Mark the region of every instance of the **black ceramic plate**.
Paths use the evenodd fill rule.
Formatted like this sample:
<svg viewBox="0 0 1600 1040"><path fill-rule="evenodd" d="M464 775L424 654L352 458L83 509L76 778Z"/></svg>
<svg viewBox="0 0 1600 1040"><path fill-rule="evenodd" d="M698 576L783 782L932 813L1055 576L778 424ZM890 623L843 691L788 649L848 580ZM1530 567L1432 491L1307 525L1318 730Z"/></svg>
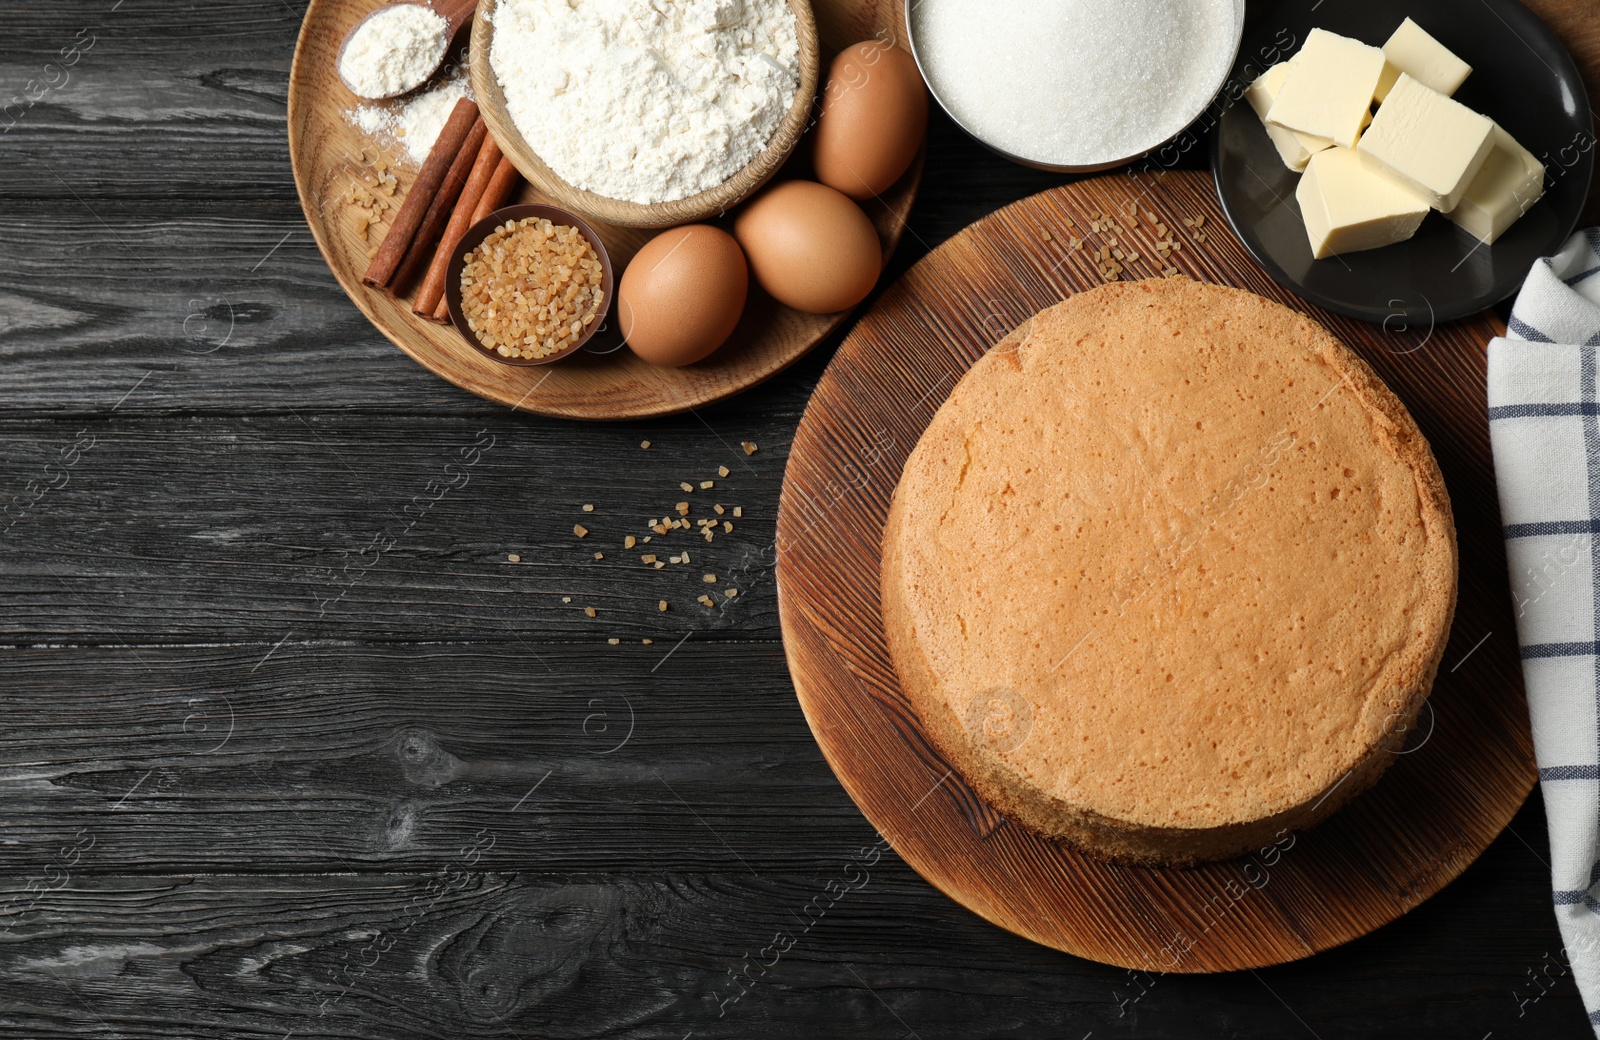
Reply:
<svg viewBox="0 0 1600 1040"><path fill-rule="evenodd" d="M1387 247L1314 261L1294 195L1299 175L1285 167L1255 113L1241 98L1225 107L1213 142L1213 165L1222 207L1244 244L1275 279L1311 302L1339 313L1374 322L1423 322L1449 320L1494 305L1517 291L1535 258L1552 254L1577 225L1593 177L1595 132L1579 71L1553 31L1514 0L1285 0L1254 28L1243 46L1227 90L1233 98L1268 66L1295 54L1313 26L1380 46L1407 15L1474 68L1454 98L1495 120L1546 165L1546 195L1490 247L1436 213L1430 213L1412 240Z"/></svg>

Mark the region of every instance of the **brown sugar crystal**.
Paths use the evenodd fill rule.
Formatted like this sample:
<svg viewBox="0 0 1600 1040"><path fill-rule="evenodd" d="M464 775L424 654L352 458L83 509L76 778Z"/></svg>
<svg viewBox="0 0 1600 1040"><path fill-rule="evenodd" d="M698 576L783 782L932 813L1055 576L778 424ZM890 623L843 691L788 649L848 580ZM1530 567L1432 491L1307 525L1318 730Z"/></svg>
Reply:
<svg viewBox="0 0 1600 1040"><path fill-rule="evenodd" d="M582 337L604 309L603 267L592 245L577 228L532 217L502 225L466 256L461 274L462 308L468 324L484 347L508 358L537 359L558 354Z"/></svg>

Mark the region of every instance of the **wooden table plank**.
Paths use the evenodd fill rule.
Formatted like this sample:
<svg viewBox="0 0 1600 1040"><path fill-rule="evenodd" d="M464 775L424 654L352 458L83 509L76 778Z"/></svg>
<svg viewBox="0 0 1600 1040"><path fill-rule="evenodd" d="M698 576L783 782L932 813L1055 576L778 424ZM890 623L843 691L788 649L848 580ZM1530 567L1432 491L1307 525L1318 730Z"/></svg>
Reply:
<svg viewBox="0 0 1600 1040"><path fill-rule="evenodd" d="M7 736L0 744L0 788L5 791L5 849L9 871L40 868L82 827L97 834L96 871L427 869L486 826L503 835L484 867L556 869L781 869L868 831L806 730L777 645L718 642L700 636L680 645L507 645L288 643L284 645L27 649L0 654Z"/></svg>
<svg viewBox="0 0 1600 1040"><path fill-rule="evenodd" d="M1542 963L1549 937L1529 920L1548 912L1537 889L1544 868L1508 835L1455 887L1383 933L1305 964L1215 977L1143 976L1077 961L1005 934L951 908L891 855L847 874L860 844L818 847L810 869L781 874L505 874L466 862L475 845L428 873L404 876L78 876L45 892L0 887L0 904L22 908L4 932L0 1031L37 1038L78 1035L87 1023L102 1037L220 1036L459 1037L463 1036L776 1038L832 1036L1135 1036L1149 1040L1226 1036L1246 1040L1308 1035L1305 1016L1313 1016L1318 1036L1555 1038L1587 1036L1571 978L1557 978L1546 997L1523 1007L1503 988L1488 1002L1481 992L1501 980L1506 960ZM1503 899L1508 912L1485 925L1463 910L1474 899ZM889 959L887 948L917 952ZM1330 994L1330 974L1344 981Z"/></svg>
<svg viewBox="0 0 1600 1040"><path fill-rule="evenodd" d="M275 641L292 632L292 638L639 640L674 641L688 631L776 639L777 627L771 570L776 502L799 393L789 385L790 408L755 416L752 405L646 424L584 427L501 412L480 418L420 419L293 411L279 416L75 419L71 421L1 419L0 527L9 527L0 561L0 639L11 642ZM687 519L720 521L713 542L693 528L655 534L651 521L679 520L679 502L690 503ZM709 610L695 601L709 592L719 605Z"/></svg>

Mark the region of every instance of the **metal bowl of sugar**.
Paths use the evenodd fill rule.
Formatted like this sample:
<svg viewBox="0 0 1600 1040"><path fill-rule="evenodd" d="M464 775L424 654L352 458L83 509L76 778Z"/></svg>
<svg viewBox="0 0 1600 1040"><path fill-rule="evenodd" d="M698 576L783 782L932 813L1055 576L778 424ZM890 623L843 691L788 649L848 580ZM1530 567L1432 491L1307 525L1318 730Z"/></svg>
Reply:
<svg viewBox="0 0 1600 1040"><path fill-rule="evenodd" d="M1207 112L1219 95L1236 60L1243 35L1245 0L1017 0L1000 6L991 0L904 0L911 51L934 97L954 122L986 147L1019 164L1062 173L1088 173L1120 166L1156 152Z"/></svg>

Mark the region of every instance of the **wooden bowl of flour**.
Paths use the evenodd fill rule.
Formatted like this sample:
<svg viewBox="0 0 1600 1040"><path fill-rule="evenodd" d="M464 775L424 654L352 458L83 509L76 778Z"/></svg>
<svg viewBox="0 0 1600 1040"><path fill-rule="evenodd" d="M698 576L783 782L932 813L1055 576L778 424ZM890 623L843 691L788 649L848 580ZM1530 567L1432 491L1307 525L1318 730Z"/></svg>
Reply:
<svg viewBox="0 0 1600 1040"><path fill-rule="evenodd" d="M798 47L798 87L791 105L766 146L746 166L715 187L678 200L646 204L609 197L575 186L560 176L532 149L514 122L502 88L491 61L497 0L481 0L473 27L470 50L470 80L485 123L506 156L528 180L560 206L602 223L644 228L665 228L719 217L761 188L789 158L807 125L818 82L820 44L810 0L787 0L795 16Z"/></svg>

